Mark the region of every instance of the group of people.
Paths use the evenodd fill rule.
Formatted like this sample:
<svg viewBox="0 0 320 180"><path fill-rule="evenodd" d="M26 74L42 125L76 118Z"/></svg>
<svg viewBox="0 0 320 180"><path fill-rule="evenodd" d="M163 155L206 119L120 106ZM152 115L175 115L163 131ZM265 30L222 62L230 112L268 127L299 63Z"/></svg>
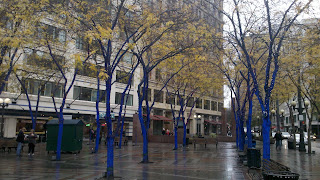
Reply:
<svg viewBox="0 0 320 180"><path fill-rule="evenodd" d="M171 130L167 129L167 131L164 127L162 130L162 135L166 135L170 136L171 135L172 137L173 134L174 133L169 131Z"/></svg>
<svg viewBox="0 0 320 180"><path fill-rule="evenodd" d="M25 136L24 132L27 130L25 128L21 128L19 131L16 141L18 142L16 154L17 154L17 156L21 157L21 152L23 143L27 140L28 141L28 145L29 149L28 150L28 154L29 156L33 156L34 155L34 151L36 143L37 135L35 133L34 129L31 129L30 134Z"/></svg>
<svg viewBox="0 0 320 180"><path fill-rule="evenodd" d="M284 139L281 132L279 131L278 130L274 136L275 141L276 139L276 150L281 150L282 142L283 138Z"/></svg>

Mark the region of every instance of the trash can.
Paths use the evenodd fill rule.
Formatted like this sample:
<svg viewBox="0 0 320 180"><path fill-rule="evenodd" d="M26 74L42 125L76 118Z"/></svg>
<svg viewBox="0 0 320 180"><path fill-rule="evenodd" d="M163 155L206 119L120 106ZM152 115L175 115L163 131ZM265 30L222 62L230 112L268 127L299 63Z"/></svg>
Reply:
<svg viewBox="0 0 320 180"><path fill-rule="evenodd" d="M295 145L294 140L293 138L289 138L288 141L288 149L295 149Z"/></svg>
<svg viewBox="0 0 320 180"><path fill-rule="evenodd" d="M254 140L252 140L252 147L255 148L256 146L256 141Z"/></svg>
<svg viewBox="0 0 320 180"><path fill-rule="evenodd" d="M248 167L252 167L259 168L261 167L261 151L260 149L252 148L248 148L247 151L247 163Z"/></svg>
<svg viewBox="0 0 320 180"><path fill-rule="evenodd" d="M83 131L83 127L84 123L80 120L64 120L63 126L63 130L61 147L61 151L68 152L77 152L79 153L81 149L82 151ZM51 120L46 123L47 132L47 140L46 149L48 152L51 151L56 151L57 149L57 144L59 125L59 121L57 120Z"/></svg>
<svg viewBox="0 0 320 180"><path fill-rule="evenodd" d="M186 138L186 146L188 146L189 142L189 138Z"/></svg>

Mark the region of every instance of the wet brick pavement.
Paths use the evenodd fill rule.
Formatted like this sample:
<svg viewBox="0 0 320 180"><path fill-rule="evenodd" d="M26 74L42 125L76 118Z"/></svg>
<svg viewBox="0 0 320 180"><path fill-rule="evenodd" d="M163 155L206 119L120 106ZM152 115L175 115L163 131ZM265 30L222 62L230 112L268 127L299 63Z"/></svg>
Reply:
<svg viewBox="0 0 320 180"><path fill-rule="evenodd" d="M209 179L236 180L249 179L247 175L247 168L239 163L237 156L238 154L235 148L235 143L219 143L218 148L214 145L210 145L206 148L199 146L194 149L192 145L184 150L181 148L175 151L172 150L173 144L156 144L150 143L149 148L149 159L154 163L145 164L141 164L142 144L134 146L129 142L129 146L125 146L121 149L115 149L114 167L115 179L132 180L202 180ZM100 179L104 174L106 167L106 146L102 144L98 154L91 154L90 146L85 144L80 154L62 154L61 161L51 161L53 153L48 154L45 150L45 144L37 144L36 149L35 156L30 159L25 151L22 158L16 157L15 152L0 152L0 179L18 179L29 180L60 179L65 180L76 179L74 180Z"/></svg>
<svg viewBox="0 0 320 180"><path fill-rule="evenodd" d="M277 151L274 144L271 145L271 159L272 159L290 168L291 171L300 174L300 180L320 180L320 140L310 142L312 143L312 151L316 151L315 152L314 154L308 154L305 152L299 152L298 147L298 145L296 150L288 149L287 142L288 141L284 139L281 151ZM260 142L259 142L257 147L262 147L262 143ZM307 145L306 148L307 150Z"/></svg>

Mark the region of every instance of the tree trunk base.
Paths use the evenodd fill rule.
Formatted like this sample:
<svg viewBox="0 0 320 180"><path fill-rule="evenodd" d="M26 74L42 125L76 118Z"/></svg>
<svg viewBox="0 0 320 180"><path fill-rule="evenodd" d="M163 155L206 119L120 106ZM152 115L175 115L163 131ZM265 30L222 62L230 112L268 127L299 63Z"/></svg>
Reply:
<svg viewBox="0 0 320 180"><path fill-rule="evenodd" d="M123 179L120 177L115 176L113 175L109 175L108 177L107 172L105 172L105 175L100 179L106 180L110 180L119 179Z"/></svg>
<svg viewBox="0 0 320 180"><path fill-rule="evenodd" d="M152 163L154 162L146 161L142 161L139 163L144 164Z"/></svg>

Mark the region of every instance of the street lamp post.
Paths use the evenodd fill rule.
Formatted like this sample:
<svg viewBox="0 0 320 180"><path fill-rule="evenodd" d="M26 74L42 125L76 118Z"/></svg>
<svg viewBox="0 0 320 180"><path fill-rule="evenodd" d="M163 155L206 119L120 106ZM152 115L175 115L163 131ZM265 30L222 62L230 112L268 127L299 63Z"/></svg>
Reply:
<svg viewBox="0 0 320 180"><path fill-rule="evenodd" d="M272 109L271 112L273 117L273 121L275 121L276 110L274 109ZM277 126L277 131L278 129L278 124Z"/></svg>
<svg viewBox="0 0 320 180"><path fill-rule="evenodd" d="M286 112L282 109L281 108L280 113L281 123L284 125L284 112ZM281 127L280 126L280 128L281 128ZM283 126L283 127L284 127L284 126Z"/></svg>
<svg viewBox="0 0 320 180"><path fill-rule="evenodd" d="M200 136L201 136L201 115L200 114L196 115L195 113L194 117L197 121L197 135Z"/></svg>
<svg viewBox="0 0 320 180"><path fill-rule="evenodd" d="M294 100L293 102L292 100L291 105L293 109L294 110L298 110L299 116L298 116L300 127L300 138L299 147L299 151L301 151L305 152L306 150L304 140L303 121L302 112L304 108L302 108L301 95L300 96L298 92L298 107L298 108L295 107L297 104Z"/></svg>
<svg viewBox="0 0 320 180"><path fill-rule="evenodd" d="M292 100L294 101L291 101L289 109L290 116L290 120L292 125L292 130L294 141L294 150L296 147L296 139L295 132L296 134L294 122L295 121L293 117L294 117L293 115L293 111L297 103L295 102L297 101Z"/></svg>
<svg viewBox="0 0 320 180"><path fill-rule="evenodd" d="M261 137L261 126L260 117L258 115L257 117L259 129L259 134Z"/></svg>
<svg viewBox="0 0 320 180"><path fill-rule="evenodd" d="M8 98L5 98L4 101L1 97L0 100L0 104L2 107L2 112L1 127L1 138L5 137L4 136L4 111L5 107L8 107L11 102L12 101Z"/></svg>

